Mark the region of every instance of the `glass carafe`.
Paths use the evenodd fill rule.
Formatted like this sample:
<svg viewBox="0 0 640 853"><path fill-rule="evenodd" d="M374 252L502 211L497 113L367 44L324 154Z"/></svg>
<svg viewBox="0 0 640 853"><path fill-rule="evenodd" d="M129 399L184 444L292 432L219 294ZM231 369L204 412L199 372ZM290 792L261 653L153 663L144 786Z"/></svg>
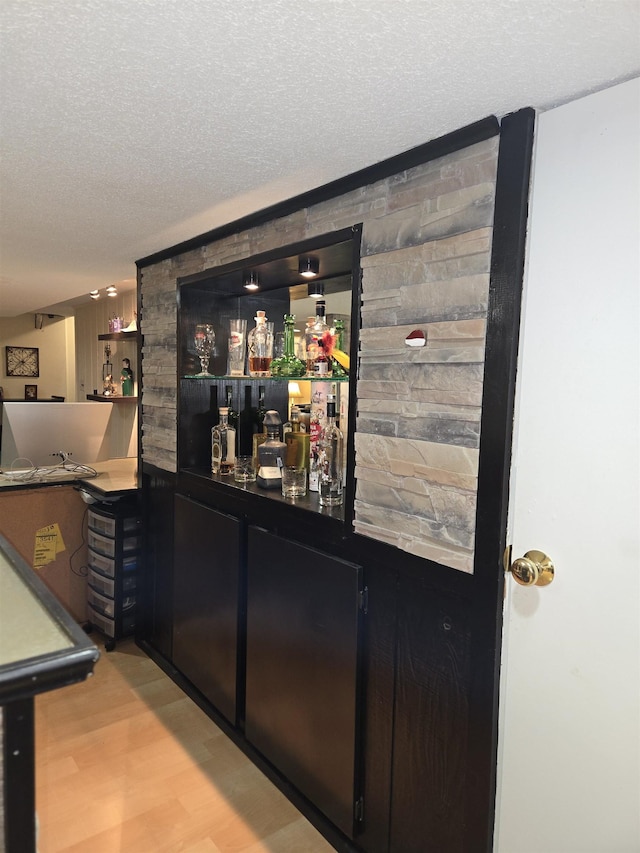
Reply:
<svg viewBox="0 0 640 853"><path fill-rule="evenodd" d="M270 367L273 356L273 336L267 324L267 319L264 311L256 311L255 326L248 335L249 374L253 377L266 377L271 375Z"/></svg>

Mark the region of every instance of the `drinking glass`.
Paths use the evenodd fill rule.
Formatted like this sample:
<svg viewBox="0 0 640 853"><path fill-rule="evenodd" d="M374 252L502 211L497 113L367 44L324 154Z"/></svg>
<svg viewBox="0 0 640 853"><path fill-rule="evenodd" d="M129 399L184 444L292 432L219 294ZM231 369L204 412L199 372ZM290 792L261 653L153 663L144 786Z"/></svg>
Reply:
<svg viewBox="0 0 640 853"><path fill-rule="evenodd" d="M228 351L228 375L235 376L243 376L245 372L246 340L246 333L247 321L244 319L230 319Z"/></svg>
<svg viewBox="0 0 640 853"><path fill-rule="evenodd" d="M234 469L234 478L235 482L246 484L251 483L256 481L256 470L254 460L252 456L237 456L235 460Z"/></svg>
<svg viewBox="0 0 640 853"><path fill-rule="evenodd" d="M281 468L282 490L282 496L292 498L306 496L307 489L306 470L304 467L292 466L285 466Z"/></svg>
<svg viewBox="0 0 640 853"><path fill-rule="evenodd" d="M197 324L195 328L194 342L196 351L199 357L201 366L201 372L196 376L212 376L208 371L210 358L215 344L215 334L214 327L210 324Z"/></svg>

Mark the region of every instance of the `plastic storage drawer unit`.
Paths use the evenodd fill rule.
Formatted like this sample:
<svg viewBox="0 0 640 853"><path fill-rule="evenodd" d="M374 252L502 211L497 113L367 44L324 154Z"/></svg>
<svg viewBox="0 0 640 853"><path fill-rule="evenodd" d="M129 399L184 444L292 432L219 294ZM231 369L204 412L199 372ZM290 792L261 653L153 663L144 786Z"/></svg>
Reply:
<svg viewBox="0 0 640 853"><path fill-rule="evenodd" d="M95 590L113 599L116 595L116 584L115 579L107 577L90 567L89 569L88 584ZM125 573L122 577L122 593L130 593L135 590L137 581L135 573Z"/></svg>
<svg viewBox="0 0 640 853"><path fill-rule="evenodd" d="M141 545L140 524L135 505L129 502L120 505L94 505L89 509L87 519L88 565L89 569L87 591L88 617L90 624L106 635L105 649L109 651L115 647L115 641L121 637L131 634L135 626L135 616L137 573Z"/></svg>

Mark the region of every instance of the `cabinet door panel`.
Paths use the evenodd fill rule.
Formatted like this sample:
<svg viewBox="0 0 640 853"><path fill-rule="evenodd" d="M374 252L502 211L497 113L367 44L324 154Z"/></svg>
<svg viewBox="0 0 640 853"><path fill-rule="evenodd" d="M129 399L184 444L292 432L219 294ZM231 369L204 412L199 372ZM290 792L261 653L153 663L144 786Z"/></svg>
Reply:
<svg viewBox="0 0 640 853"><path fill-rule="evenodd" d="M236 712L236 688L240 535L241 521L180 496L175 497L174 621L173 663L229 721L235 724Z"/></svg>
<svg viewBox="0 0 640 853"><path fill-rule="evenodd" d="M357 757L358 659L360 568L255 528L250 528L248 554L246 738L347 835L352 836Z"/></svg>

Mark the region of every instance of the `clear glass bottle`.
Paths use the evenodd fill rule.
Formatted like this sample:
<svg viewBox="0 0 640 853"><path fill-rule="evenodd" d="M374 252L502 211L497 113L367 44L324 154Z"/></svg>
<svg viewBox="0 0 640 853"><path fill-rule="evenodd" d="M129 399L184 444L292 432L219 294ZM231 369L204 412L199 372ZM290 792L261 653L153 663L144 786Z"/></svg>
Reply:
<svg viewBox="0 0 640 853"><path fill-rule="evenodd" d="M266 489L281 489L281 468L285 464L286 452L286 445L280 438L280 430L282 423L280 416L276 410L268 410L265 416L264 424L268 438L257 449L259 465L257 476L257 484Z"/></svg>
<svg viewBox="0 0 640 853"><path fill-rule="evenodd" d="M248 334L247 341L249 360L249 374L253 377L266 377L271 375L270 366L273 355L273 336L268 326L265 311L256 311L255 326Z"/></svg>
<svg viewBox="0 0 640 853"><path fill-rule="evenodd" d="M290 430L285 432L283 438L286 448L285 464L288 466L295 466L300 469L304 468L309 470L310 442L310 437L308 433L303 430L300 420L300 409L294 405L291 410L290 425Z"/></svg>
<svg viewBox="0 0 640 853"><path fill-rule="evenodd" d="M284 348L283 355L278 358L274 358L270 367L272 376L293 377L301 377L305 375L306 371L306 366L304 362L295 355L295 315L291 314L284 314Z"/></svg>
<svg viewBox="0 0 640 853"><path fill-rule="evenodd" d="M319 500L320 506L335 506L343 504L343 435L336 422L336 404L335 395L329 394L327 400L327 414L326 423L319 442L318 447Z"/></svg>
<svg viewBox="0 0 640 853"><path fill-rule="evenodd" d="M228 407L220 407L219 412L219 423L211 429L211 465L213 474L227 475L233 472L235 459L236 431L228 424Z"/></svg>
<svg viewBox="0 0 640 853"><path fill-rule="evenodd" d="M305 333L306 355L306 375L321 378L326 378L332 376L331 363L329 352L333 347L331 332L325 320L325 303L322 299L316 303L316 317L314 323L307 326Z"/></svg>

